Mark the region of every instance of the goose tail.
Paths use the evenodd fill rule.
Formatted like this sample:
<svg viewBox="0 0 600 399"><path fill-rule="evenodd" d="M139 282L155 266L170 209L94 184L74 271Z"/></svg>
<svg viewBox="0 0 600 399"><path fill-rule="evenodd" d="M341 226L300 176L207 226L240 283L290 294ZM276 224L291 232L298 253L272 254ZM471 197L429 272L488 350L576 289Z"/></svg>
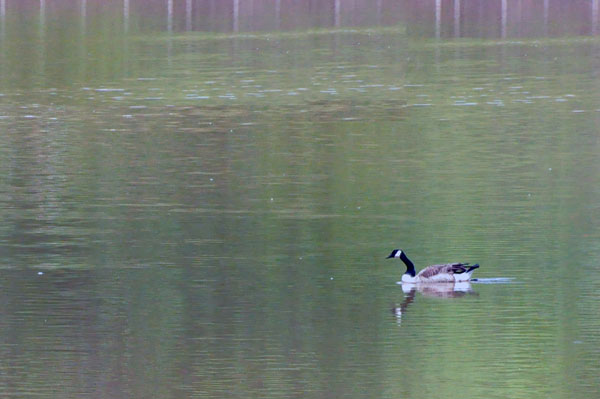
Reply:
<svg viewBox="0 0 600 399"><path fill-rule="evenodd" d="M480 267L479 263L474 265L470 266L468 270L467 269L466 273L469 273L476 269Z"/></svg>

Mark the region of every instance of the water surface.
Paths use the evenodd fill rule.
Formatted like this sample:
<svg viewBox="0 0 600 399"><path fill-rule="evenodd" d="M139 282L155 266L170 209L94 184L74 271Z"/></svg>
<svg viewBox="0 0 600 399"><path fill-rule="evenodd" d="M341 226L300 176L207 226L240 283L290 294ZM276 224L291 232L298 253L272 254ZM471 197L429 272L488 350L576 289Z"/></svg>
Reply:
<svg viewBox="0 0 600 399"><path fill-rule="evenodd" d="M3 397L208 398L398 398L590 398L600 387L598 288L600 281L600 172L598 75L600 46L585 2L559 18L565 2L549 1L548 14L523 4L519 15L510 0L505 11L464 0L457 18L449 2L441 2L442 11L406 2L398 9L381 2L381 14L359 14L363 7L335 9L322 2L295 24L286 25L290 4L281 2L279 29L238 3L238 26L227 8L216 8L210 25L197 9L209 4L175 1L144 8L132 0L129 9L82 1L73 9L51 1L18 6L9 0L1 18L0 133L0 391ZM394 248L402 248L419 268L435 263L465 261L481 264L470 287L447 290L404 290L399 284L403 265L383 258Z"/></svg>

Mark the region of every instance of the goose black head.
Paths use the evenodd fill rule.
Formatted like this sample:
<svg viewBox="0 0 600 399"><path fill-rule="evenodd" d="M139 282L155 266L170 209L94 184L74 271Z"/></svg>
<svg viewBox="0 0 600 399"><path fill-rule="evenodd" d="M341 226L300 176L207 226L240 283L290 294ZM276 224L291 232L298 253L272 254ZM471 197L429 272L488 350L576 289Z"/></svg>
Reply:
<svg viewBox="0 0 600 399"><path fill-rule="evenodd" d="M397 258L401 259L406 266L407 270L406 270L405 274L409 274L410 276L414 277L416 273L414 265L401 249L394 249L391 253L386 259L393 258Z"/></svg>
<svg viewBox="0 0 600 399"><path fill-rule="evenodd" d="M400 258L402 255L402 250L398 249L394 249L391 253L386 259L395 258Z"/></svg>

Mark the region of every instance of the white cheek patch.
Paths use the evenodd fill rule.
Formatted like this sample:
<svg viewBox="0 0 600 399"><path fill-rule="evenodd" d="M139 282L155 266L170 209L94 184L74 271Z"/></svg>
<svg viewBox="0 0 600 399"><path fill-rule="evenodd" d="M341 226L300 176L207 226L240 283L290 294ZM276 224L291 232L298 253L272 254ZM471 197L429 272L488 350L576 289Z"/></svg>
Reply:
<svg viewBox="0 0 600 399"><path fill-rule="evenodd" d="M400 258L402 253L403 252L399 250L395 255L395 258Z"/></svg>

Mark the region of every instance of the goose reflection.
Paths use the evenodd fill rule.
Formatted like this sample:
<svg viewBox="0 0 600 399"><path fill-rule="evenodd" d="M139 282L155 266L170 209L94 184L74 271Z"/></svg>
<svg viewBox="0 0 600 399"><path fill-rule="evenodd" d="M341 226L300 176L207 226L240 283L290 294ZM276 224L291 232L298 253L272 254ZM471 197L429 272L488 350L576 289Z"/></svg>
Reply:
<svg viewBox="0 0 600 399"><path fill-rule="evenodd" d="M400 324L402 318L410 304L414 302L417 291L422 295L428 297L434 297L447 299L452 298L457 298L462 297L468 294L473 295L478 295L472 289L471 283L467 281L464 282L456 282L429 284L425 283L400 283L405 296L404 300L398 305L393 307L392 311L397 320L398 324Z"/></svg>

